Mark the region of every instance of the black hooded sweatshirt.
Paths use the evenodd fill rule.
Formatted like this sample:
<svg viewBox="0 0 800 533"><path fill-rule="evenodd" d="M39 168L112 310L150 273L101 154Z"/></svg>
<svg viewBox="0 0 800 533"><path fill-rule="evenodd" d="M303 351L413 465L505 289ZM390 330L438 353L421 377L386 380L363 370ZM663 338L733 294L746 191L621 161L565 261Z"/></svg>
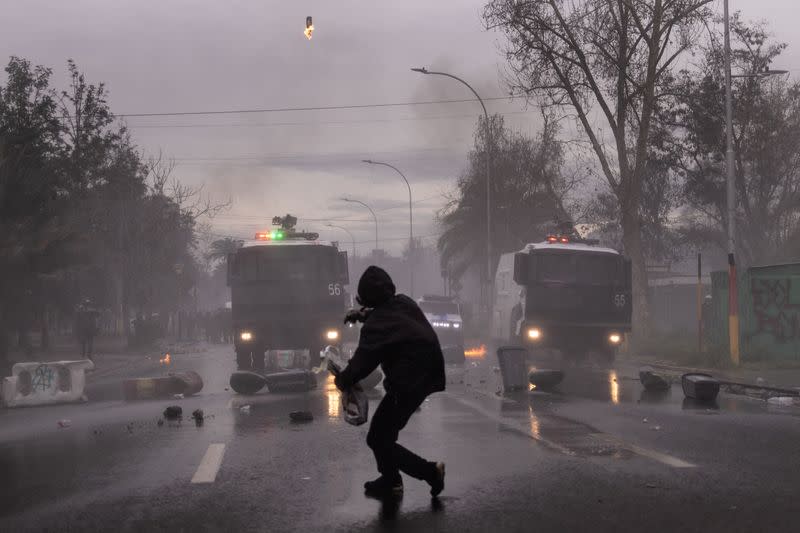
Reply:
<svg viewBox="0 0 800 533"><path fill-rule="evenodd" d="M369 266L361 277L358 287L358 296L362 305L372 309L362 327L358 347L348 365L337 378L336 383L339 388L346 389L367 376L380 364L385 376L384 387L387 393L418 399L445 389L444 358L435 332L416 303L409 296L395 294L395 287L388 273L376 266Z"/></svg>

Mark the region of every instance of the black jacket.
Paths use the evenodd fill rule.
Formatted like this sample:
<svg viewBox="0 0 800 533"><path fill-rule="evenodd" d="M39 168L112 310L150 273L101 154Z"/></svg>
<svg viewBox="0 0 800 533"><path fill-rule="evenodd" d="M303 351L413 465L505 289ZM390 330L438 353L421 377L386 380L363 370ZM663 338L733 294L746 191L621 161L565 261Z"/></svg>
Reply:
<svg viewBox="0 0 800 533"><path fill-rule="evenodd" d="M359 345L349 363L336 380L336 385L341 389L346 389L367 376L380 364L385 376L384 385L387 393L416 398L420 398L445 389L444 358L435 332L416 303L405 295L394 295L394 285L388 292L386 286L392 282L386 273L376 267L370 267L359 282L359 296L362 302L374 305L361 330Z"/></svg>

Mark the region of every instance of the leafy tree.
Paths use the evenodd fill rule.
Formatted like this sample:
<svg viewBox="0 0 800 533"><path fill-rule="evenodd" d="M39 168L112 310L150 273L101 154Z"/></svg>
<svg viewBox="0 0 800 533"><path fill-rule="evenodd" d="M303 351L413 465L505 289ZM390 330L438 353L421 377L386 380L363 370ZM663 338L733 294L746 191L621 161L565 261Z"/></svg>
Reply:
<svg viewBox="0 0 800 533"><path fill-rule="evenodd" d="M561 145L557 142L555 126L546 120L542 134L535 141L506 129L502 116L495 115L490 118L489 128L491 140L487 139L486 129L482 120L477 124L474 149L470 152L468 167L459 180L456 194L438 216L443 231L438 241L443 268L446 264L453 278L460 279L471 265L481 264L485 257L486 243L486 159L491 149L492 197L494 201L492 208L494 254L492 261L495 265L501 254L519 249L527 243L544 237L548 228L557 220L571 220L564 206L564 197L572 183L561 174L563 159Z"/></svg>
<svg viewBox="0 0 800 533"><path fill-rule="evenodd" d="M708 15L706 7L712 0L526 0L489 0L484 15L488 26L502 30L508 39L506 50L512 91L531 96L541 105L575 118L618 205L617 210L625 251L632 261L635 330L645 333L648 325L647 281L642 233L642 208L643 188L651 152L652 129L660 108L668 107L673 69L681 56L693 47L697 34Z"/></svg>
<svg viewBox="0 0 800 533"><path fill-rule="evenodd" d="M735 155L734 170L736 194L736 231L737 253L743 265L781 260L800 260L800 105L800 84L782 76L765 78L758 75L785 50L785 44L772 42L764 24L746 24L736 15L731 23L733 73L747 76L733 79L733 135ZM676 122L685 132L680 145L686 155L680 162L685 181L684 190L687 207L681 227L687 236L696 242L717 244L722 250L726 248L727 218L725 156L726 146L723 60L719 43L719 35L702 56L701 75L686 72L680 81L682 106Z"/></svg>

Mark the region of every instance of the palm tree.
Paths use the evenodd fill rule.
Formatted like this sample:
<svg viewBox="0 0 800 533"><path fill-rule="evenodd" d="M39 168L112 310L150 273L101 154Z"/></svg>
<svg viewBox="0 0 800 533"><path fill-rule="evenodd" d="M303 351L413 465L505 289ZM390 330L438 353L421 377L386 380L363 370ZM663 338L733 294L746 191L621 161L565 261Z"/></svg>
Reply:
<svg viewBox="0 0 800 533"><path fill-rule="evenodd" d="M205 256L210 260L221 260L219 259L227 260L228 255L234 253L243 245L243 241L230 237L227 237L215 240L210 244L209 251Z"/></svg>

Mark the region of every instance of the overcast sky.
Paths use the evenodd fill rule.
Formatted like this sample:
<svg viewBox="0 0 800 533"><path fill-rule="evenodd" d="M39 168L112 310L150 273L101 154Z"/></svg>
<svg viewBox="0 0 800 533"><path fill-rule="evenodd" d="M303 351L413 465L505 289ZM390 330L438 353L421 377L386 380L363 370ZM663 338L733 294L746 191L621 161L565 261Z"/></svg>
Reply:
<svg viewBox="0 0 800 533"><path fill-rule="evenodd" d="M449 71L468 80L485 99L508 94L501 81L503 62L498 50L503 37L484 31L480 16L485 0L2 0L0 19L0 51L4 56L17 55L54 68L58 87L64 85L66 58L73 58L90 81L107 83L113 112L120 114L375 104L471 97L455 80L412 73L411 66L427 66ZM416 233L432 243L437 232L434 217L464 166L480 107L475 101L455 104L180 117L133 117L126 119L138 145L148 153L162 152L176 159L181 180L203 185L219 199L233 198L232 209L213 220L215 232L249 237L277 214L296 213L306 228L319 230L326 239L345 240L343 233L325 228L325 218L352 229L363 253L374 247L372 218L364 208L337 200L344 195L369 203L378 214L381 247L398 252L408 231L407 189L391 169L360 164L365 157L399 166L412 184ZM731 0L731 10L741 10L745 18L767 20L778 39L790 43L779 67L800 73L797 21L800 10L798 0ZM504 112L509 125L530 134L538 130L538 114L521 102L487 101L489 112ZM308 14L313 17L316 30L310 42L302 34Z"/></svg>

